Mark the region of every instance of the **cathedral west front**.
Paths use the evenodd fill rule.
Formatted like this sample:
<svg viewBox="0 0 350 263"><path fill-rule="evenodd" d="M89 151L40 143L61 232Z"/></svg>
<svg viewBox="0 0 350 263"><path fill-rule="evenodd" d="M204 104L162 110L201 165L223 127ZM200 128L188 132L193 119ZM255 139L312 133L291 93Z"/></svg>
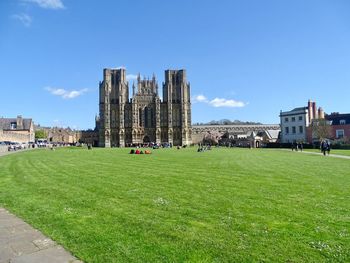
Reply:
<svg viewBox="0 0 350 263"><path fill-rule="evenodd" d="M163 85L163 99L161 100L158 93L158 84L154 75L151 79L142 78L138 74L137 83L132 85L132 97L129 99L129 84L126 77L126 69L104 69L103 74L103 80L99 85L99 146L104 147L121 147L149 143L155 143L160 144L167 143L173 145L187 145L191 144L191 117L190 84L187 82L185 70L166 70Z"/></svg>

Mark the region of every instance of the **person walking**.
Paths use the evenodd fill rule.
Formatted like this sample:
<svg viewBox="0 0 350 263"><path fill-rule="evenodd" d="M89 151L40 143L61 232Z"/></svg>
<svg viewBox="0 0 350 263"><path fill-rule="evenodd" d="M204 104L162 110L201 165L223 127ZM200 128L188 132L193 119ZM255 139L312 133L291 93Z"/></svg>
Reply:
<svg viewBox="0 0 350 263"><path fill-rule="evenodd" d="M327 148L326 141L325 140L322 140L321 145L321 151L325 157Z"/></svg>
<svg viewBox="0 0 350 263"><path fill-rule="evenodd" d="M326 145L326 149L328 156L330 153L330 149L331 151L330 147L331 149L330 141L327 140Z"/></svg>

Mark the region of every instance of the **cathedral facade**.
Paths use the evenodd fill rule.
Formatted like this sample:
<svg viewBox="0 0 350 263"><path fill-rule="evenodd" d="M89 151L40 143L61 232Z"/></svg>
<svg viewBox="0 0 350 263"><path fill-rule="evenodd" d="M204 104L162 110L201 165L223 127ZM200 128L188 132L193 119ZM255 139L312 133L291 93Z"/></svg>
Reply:
<svg viewBox="0 0 350 263"><path fill-rule="evenodd" d="M187 82L185 70L166 70L163 85L163 99L161 100L158 94L158 84L154 75L151 79L142 78L138 75L136 86L132 84L132 98L129 97L129 85L126 76L126 69L104 69L103 74L103 80L99 85L99 146L104 147L123 147L137 144L152 143L168 143L174 145L187 145L191 144L192 129L191 128L191 117L190 84Z"/></svg>

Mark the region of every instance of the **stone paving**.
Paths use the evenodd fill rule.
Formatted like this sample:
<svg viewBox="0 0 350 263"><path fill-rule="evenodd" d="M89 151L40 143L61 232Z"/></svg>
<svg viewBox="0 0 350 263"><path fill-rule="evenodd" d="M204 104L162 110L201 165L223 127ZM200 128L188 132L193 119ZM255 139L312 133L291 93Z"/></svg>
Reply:
<svg viewBox="0 0 350 263"><path fill-rule="evenodd" d="M64 248L45 236L39 231L31 227L30 225L13 215L3 208L0 208L0 263L68 263L76 263L81 262L64 249Z"/></svg>

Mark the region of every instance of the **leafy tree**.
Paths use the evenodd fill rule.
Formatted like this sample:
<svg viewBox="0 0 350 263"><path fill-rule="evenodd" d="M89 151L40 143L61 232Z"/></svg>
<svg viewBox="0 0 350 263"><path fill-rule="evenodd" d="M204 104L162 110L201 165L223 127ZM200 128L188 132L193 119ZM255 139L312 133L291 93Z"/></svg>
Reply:
<svg viewBox="0 0 350 263"><path fill-rule="evenodd" d="M45 131L43 130L38 130L36 131L35 132L35 139L42 139L47 137L45 136L47 136Z"/></svg>

